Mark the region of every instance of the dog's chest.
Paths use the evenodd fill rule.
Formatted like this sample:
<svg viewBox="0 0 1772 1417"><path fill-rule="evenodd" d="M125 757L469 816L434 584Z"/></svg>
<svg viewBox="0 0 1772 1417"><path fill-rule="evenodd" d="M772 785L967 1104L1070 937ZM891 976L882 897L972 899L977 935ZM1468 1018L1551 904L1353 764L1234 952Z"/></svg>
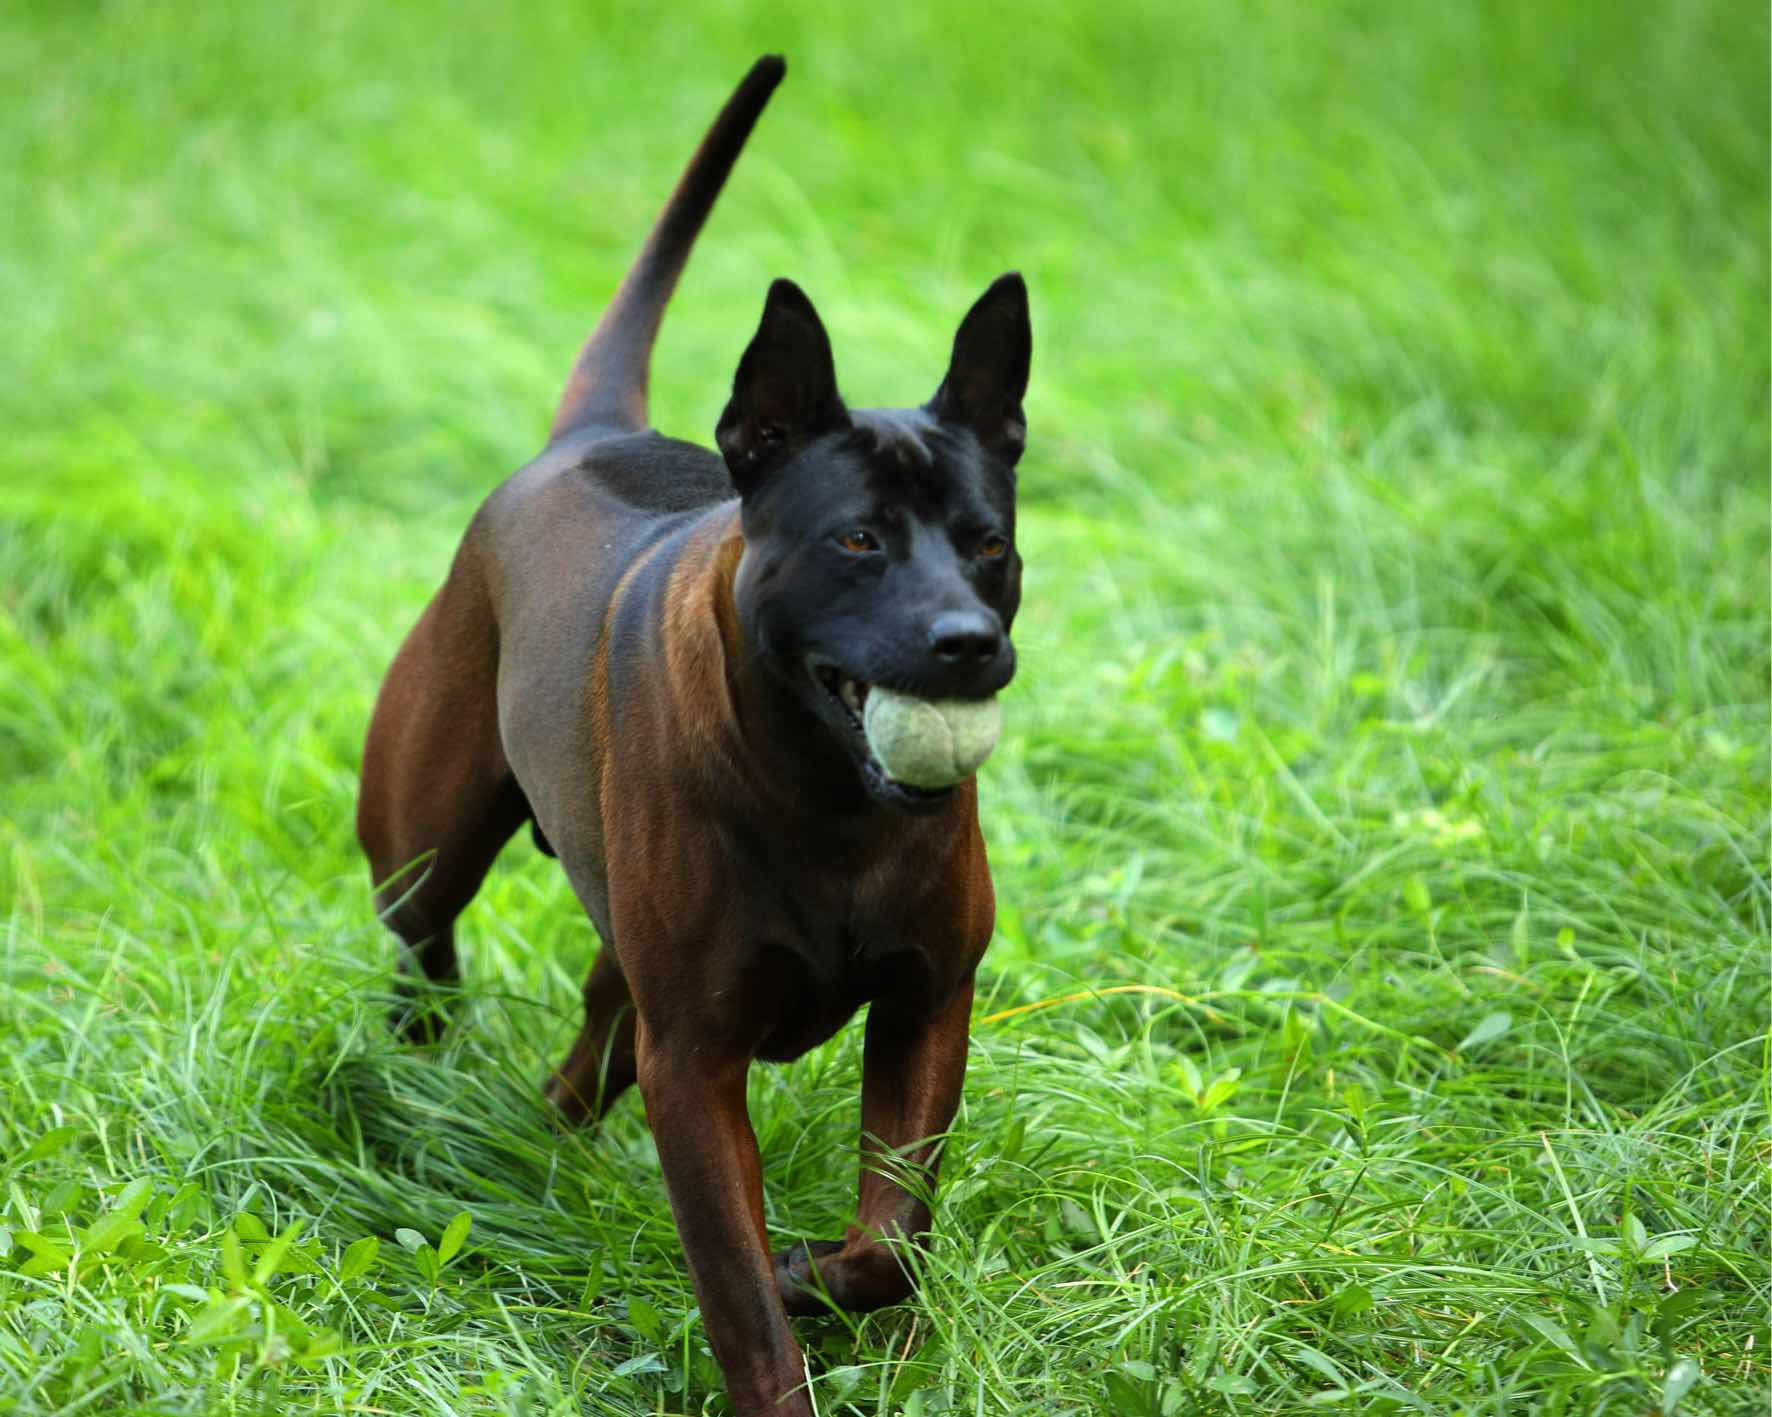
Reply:
<svg viewBox="0 0 1772 1417"><path fill-rule="evenodd" d="M749 943L759 968L776 979L774 1026L758 1055L771 1060L792 1059L831 1036L864 1004L883 996L939 995L959 971L960 940L940 938L930 881L904 878L900 873L875 869L849 877L829 876L777 903L768 925L753 932Z"/></svg>

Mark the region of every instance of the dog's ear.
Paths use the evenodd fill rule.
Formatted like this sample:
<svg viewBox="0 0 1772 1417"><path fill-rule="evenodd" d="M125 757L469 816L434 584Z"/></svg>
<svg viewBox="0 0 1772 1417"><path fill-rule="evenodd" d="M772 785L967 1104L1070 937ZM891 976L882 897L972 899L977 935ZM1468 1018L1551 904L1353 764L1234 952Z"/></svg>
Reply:
<svg viewBox="0 0 1772 1417"><path fill-rule="evenodd" d="M830 343L819 316L805 293L790 280L776 279L769 289L759 328L740 360L730 400L717 425L716 440L740 495L747 495L767 472L808 439L845 423L848 417L838 392Z"/></svg>
<svg viewBox="0 0 1772 1417"><path fill-rule="evenodd" d="M1028 382L1031 353L1031 332L1025 283L1019 273L1012 272L999 277L971 308L957 331L949 370L927 408L939 418L968 427L987 450L1013 467L1022 454L1027 434L1022 402Z"/></svg>

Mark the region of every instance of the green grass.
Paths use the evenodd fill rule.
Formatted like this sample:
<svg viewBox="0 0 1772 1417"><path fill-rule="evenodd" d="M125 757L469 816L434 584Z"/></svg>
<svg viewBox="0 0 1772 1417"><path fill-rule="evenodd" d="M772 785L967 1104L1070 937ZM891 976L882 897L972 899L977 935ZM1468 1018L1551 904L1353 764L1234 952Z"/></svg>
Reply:
<svg viewBox="0 0 1772 1417"><path fill-rule="evenodd" d="M659 426L705 440L770 276L793 274L821 304L854 402L923 399L966 302L1002 268L1028 274L1037 327L1022 531L1029 565L1005 744L982 775L1001 910L921 1298L864 1322L801 1322L821 1413L1764 1412L1769 1374L1767 25L1763 6L1691 4L925 6L845 11L800 0L763 9L25 4L0 20L0 861L0 1412L721 1413L724 1409L637 1104L626 1102L597 1137L560 1132L535 1087L569 1041L594 939L555 865L516 842L464 921L466 1024L434 1058L395 1045L383 1028L392 959L350 831L358 750L376 684L482 495L535 449L572 353L713 108L755 53L779 47L792 65L668 317L654 384ZM835 1233L851 1206L859 1031L753 1079L772 1225L783 1238ZM442 1262L445 1226L466 1213L466 1245Z"/></svg>

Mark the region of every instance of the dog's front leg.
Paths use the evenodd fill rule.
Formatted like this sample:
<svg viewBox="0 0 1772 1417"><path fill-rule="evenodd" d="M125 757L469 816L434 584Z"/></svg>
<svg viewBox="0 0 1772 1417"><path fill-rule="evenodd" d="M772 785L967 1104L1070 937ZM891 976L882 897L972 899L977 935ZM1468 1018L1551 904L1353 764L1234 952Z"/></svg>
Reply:
<svg viewBox="0 0 1772 1417"><path fill-rule="evenodd" d="M638 1083L658 1151L666 1187L711 1346L724 1373L734 1417L812 1417L801 1354L790 1333L766 1241L759 1156L746 1105L748 1058L716 1055L701 1038L652 1036L642 1017L638 1030Z"/></svg>
<svg viewBox="0 0 1772 1417"><path fill-rule="evenodd" d="M798 1246L776 1258L776 1274L788 1312L812 1315L826 1310L826 1299L847 1310L868 1310L904 1301L913 1288L902 1247L920 1240L930 1226L930 1211L922 1196L934 1186L942 1142L958 1106L965 1071L973 982L970 976L934 1010L911 1009L881 999L870 1006L864 1053L862 1113L862 1164L857 1222L848 1228L844 1241ZM915 1178L910 1190L895 1177Z"/></svg>

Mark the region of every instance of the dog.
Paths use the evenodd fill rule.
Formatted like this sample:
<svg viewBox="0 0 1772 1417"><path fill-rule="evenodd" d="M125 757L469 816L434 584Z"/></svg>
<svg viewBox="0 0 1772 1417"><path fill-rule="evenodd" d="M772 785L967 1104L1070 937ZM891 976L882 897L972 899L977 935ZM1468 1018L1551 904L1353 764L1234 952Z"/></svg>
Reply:
<svg viewBox="0 0 1772 1417"><path fill-rule="evenodd" d="M756 62L717 117L574 365L542 452L491 493L472 520L443 584L401 646L381 688L366 739L357 824L383 918L403 943L403 968L444 983L458 975L453 926L507 839L524 824L563 867L602 942L584 991L583 1031L543 1090L569 1120L594 1121L637 1082L710 1344L741 1417L811 1417L805 1370L788 1315L892 1305L911 1293L910 1253L931 1223L925 1200L962 1089L975 970L993 932L994 898L972 776L943 788L916 787L890 777L870 749L861 713L873 685L933 700L985 700L1011 682L1022 565L1015 546L1015 467L1023 450L1031 333L1025 284L1014 272L994 281L959 324L947 373L921 409L855 410L841 400L827 332L807 295L785 278L772 283L709 449L655 433L646 424L649 357L664 309L705 219L786 65L769 55ZM745 1078L753 1060L792 1060L828 1038L866 1003L859 1206L843 1238L770 1255ZM433 1005L411 1002L401 1026L421 1040L442 1026Z"/></svg>

